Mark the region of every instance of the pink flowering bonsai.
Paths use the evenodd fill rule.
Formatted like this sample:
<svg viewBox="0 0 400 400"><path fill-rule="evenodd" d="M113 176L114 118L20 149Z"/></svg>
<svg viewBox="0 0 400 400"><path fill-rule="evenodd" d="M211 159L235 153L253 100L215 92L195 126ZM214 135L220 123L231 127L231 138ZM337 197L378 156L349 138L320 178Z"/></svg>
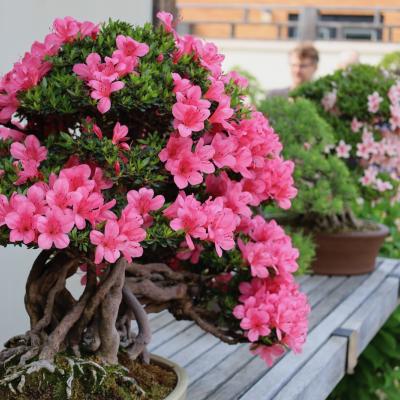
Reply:
<svg viewBox="0 0 400 400"><path fill-rule="evenodd" d="M275 221L267 221L255 213L261 205L271 201L288 210L296 193L292 176L294 164L282 158L279 138L262 114L243 103L244 80L236 74L223 74L221 67L223 57L214 45L189 36L181 37L175 32L170 14L159 13L160 27L135 27L120 21L97 25L68 17L55 20L52 31L43 42L35 42L30 49L0 81L0 239L2 245L15 244L42 249L28 277L25 300L31 327L26 333L9 340L0 354L0 389L21 387L25 371L45 369L54 373L53 363L59 354L68 354L68 360L93 356L103 365L119 365L121 355L149 363L147 347L151 338L147 313L168 310L178 319L191 319L206 331L228 343L248 342L252 351L270 364L288 348L299 353L305 340L309 307L293 278L298 254L290 239ZM66 287L66 279L80 271L84 292L76 300ZM131 321L136 321L137 331L131 329ZM127 378L121 386L133 383Z"/></svg>

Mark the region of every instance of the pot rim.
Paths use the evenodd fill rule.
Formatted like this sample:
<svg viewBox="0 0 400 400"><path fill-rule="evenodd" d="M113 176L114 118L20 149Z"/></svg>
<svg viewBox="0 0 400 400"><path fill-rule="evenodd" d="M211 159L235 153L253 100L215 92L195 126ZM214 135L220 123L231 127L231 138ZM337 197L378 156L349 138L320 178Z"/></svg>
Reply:
<svg viewBox="0 0 400 400"><path fill-rule="evenodd" d="M188 377L186 370L177 364L170 360L155 354L151 354L151 360L157 364L160 364L165 367L172 369L175 373L177 377L177 383L175 389L163 400L171 400L182 399L186 398L186 394L189 382Z"/></svg>
<svg viewBox="0 0 400 400"><path fill-rule="evenodd" d="M385 225L380 223L374 223L378 229L374 230L370 229L369 230L357 231L356 230L352 231L336 232L332 233L326 232L315 232L315 236L321 237L321 238L325 237L346 238L376 238L385 237L389 236L390 232L389 228ZM367 222L372 222L371 220Z"/></svg>

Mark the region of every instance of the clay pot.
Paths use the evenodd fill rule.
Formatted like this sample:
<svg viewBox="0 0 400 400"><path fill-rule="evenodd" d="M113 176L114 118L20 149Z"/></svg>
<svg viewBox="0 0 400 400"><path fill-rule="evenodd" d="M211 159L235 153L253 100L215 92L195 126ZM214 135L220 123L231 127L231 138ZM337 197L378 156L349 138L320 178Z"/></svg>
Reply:
<svg viewBox="0 0 400 400"><path fill-rule="evenodd" d="M150 359L155 363L167 368L169 368L173 370L177 376L177 384L175 388L164 400L186 400L187 396L188 381L188 377L186 372L183 368L171 361L160 356L152 354Z"/></svg>
<svg viewBox="0 0 400 400"><path fill-rule="evenodd" d="M376 224L377 230L352 231L339 233L328 233L320 232L315 234L315 241L317 246L316 253L316 258L312 265L312 269L316 274L339 275L355 275L367 273L374 270L377 256L380 248L385 239L389 234L389 229L384 225L380 224Z"/></svg>

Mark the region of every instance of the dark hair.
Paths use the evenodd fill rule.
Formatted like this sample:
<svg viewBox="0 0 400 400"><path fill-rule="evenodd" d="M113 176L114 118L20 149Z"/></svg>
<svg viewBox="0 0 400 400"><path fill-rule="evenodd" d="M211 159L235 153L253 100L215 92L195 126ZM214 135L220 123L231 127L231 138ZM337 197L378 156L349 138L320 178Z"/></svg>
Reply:
<svg viewBox="0 0 400 400"><path fill-rule="evenodd" d="M291 49L290 55L296 54L300 59L310 59L316 64L318 64L319 60L319 54L316 48L310 43L302 43L298 45L292 50Z"/></svg>

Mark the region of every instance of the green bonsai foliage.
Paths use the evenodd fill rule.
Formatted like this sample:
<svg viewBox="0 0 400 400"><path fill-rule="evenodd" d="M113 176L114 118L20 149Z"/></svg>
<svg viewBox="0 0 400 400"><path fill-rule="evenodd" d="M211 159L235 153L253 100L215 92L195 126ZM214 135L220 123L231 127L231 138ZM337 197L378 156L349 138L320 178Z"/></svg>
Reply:
<svg viewBox="0 0 400 400"><path fill-rule="evenodd" d="M379 64L381 67L385 69L398 76L400 76L400 51L395 51L390 53L389 53L384 56Z"/></svg>
<svg viewBox="0 0 400 400"><path fill-rule="evenodd" d="M326 230L339 229L353 223L349 210L351 201L357 196L357 191L345 163L333 154L326 154L330 147L335 141L332 129L318 114L313 104L309 101L302 99L292 102L279 97L268 99L261 103L260 109L266 116L279 134L284 147L283 154L295 161L296 167L294 173L295 184L298 190L298 194L292 205L290 213L297 223L312 229L322 229Z"/></svg>

